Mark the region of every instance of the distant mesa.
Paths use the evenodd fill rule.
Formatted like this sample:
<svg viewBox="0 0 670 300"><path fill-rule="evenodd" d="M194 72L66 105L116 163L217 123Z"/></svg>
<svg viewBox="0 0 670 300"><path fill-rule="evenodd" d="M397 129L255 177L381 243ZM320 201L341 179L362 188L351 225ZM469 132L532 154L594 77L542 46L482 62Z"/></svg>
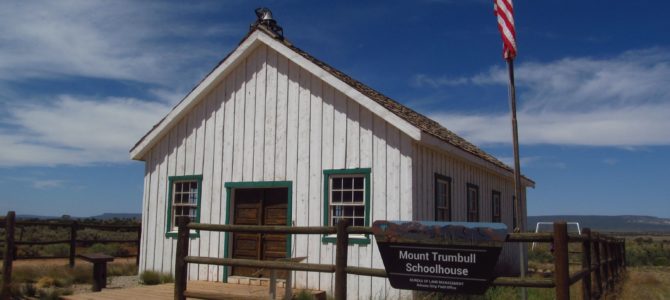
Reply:
<svg viewBox="0 0 670 300"><path fill-rule="evenodd" d="M68 214L60 216L48 216L40 215L20 214L15 217L20 220L33 219L46 220L61 219L65 220L86 219L108 220L117 219L124 219L141 220L141 213L104 213L102 214L93 216L85 217L80 217L68 215Z"/></svg>
<svg viewBox="0 0 670 300"><path fill-rule="evenodd" d="M625 215L615 216L582 215L549 215L545 216L528 216L528 230L534 231L537 222L550 222L562 220L568 222L578 222L581 228L588 228L603 232L651 232L666 233L670 232L670 219L650 216ZM550 230L549 227L542 227L546 230Z"/></svg>

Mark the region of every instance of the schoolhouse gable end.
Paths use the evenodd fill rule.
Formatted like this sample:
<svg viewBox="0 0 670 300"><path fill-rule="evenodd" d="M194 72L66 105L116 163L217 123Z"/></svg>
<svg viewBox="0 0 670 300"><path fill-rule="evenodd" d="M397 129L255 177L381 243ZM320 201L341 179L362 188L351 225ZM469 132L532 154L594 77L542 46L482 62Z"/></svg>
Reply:
<svg viewBox="0 0 670 300"><path fill-rule="evenodd" d="M174 217L190 216L197 222L221 224L266 224L304 226L319 226L347 219L358 225L370 226L372 220L383 219L465 221L470 215L483 222L497 220L513 227L512 199L513 191L511 168L432 120L387 97L306 53L261 24L257 24L233 51L130 150L131 159L145 161L145 172L140 269L174 272ZM332 237L310 236L279 237L257 240L250 236L201 232L193 232L189 253L201 256L274 259L282 257L307 257L307 262L332 264L334 260ZM407 293L394 290L382 279L350 275L349 284L352 298L379 296L394 298ZM349 265L383 268L375 242L368 236L351 236ZM190 265L189 278L203 280L232 280L240 276L257 276L255 270L199 265ZM332 290L332 275L302 272L295 272L295 286ZM498 270L513 273L518 270L518 254L510 247L504 247ZM534 186L534 182L524 176L524 186ZM246 249L239 245L253 245Z"/></svg>

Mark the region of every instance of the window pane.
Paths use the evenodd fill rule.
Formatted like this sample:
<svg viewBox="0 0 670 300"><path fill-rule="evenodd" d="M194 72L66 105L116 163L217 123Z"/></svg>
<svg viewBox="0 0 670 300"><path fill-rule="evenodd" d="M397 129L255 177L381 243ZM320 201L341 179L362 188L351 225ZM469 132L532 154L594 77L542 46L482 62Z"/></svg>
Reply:
<svg viewBox="0 0 670 300"><path fill-rule="evenodd" d="M355 206L354 209L354 215L359 217L363 217L365 212L365 207L363 206Z"/></svg>
<svg viewBox="0 0 670 300"><path fill-rule="evenodd" d="M333 191L332 196L332 198L331 202L336 203L341 203L342 201L342 192L338 191Z"/></svg>
<svg viewBox="0 0 670 300"><path fill-rule="evenodd" d="M362 203L363 202L363 198L364 192L362 191L354 191L353 194L354 198L353 199L354 202L358 202Z"/></svg>
<svg viewBox="0 0 670 300"><path fill-rule="evenodd" d="M345 202L352 202L352 192L350 191L344 191L343 193L343 197L342 201Z"/></svg>
<svg viewBox="0 0 670 300"><path fill-rule="evenodd" d="M333 207L332 208L332 216L334 217L338 217L342 216L343 210L342 211L342 206L335 206Z"/></svg>
<svg viewBox="0 0 670 300"><path fill-rule="evenodd" d="M355 219L355 223L354 226L364 226L364 219L360 218L356 218L358 219Z"/></svg>
<svg viewBox="0 0 670 300"><path fill-rule="evenodd" d="M357 189L363 189L364 185L364 178L362 177L358 177L354 178L354 188Z"/></svg>
<svg viewBox="0 0 670 300"><path fill-rule="evenodd" d="M333 189L341 189L342 187L342 178L334 178L332 179L333 183Z"/></svg>
<svg viewBox="0 0 670 300"><path fill-rule="evenodd" d="M343 178L343 188L346 189L351 189L353 184L352 185L353 178L349 177L345 178Z"/></svg>

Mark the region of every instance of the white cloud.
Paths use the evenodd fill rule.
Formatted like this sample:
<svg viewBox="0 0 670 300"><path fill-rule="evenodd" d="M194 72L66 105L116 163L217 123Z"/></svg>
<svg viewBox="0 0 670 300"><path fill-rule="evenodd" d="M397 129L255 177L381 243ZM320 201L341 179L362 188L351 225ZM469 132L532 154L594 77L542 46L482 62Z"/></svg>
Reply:
<svg viewBox="0 0 670 300"><path fill-rule="evenodd" d="M0 3L0 73L0 80L19 80L29 78L55 78L63 76L77 76L138 81L164 84L174 82L176 77L195 62L219 56L211 46L221 41L220 37L230 35L233 30L228 24L216 27L174 22L182 14L206 11L206 7L193 5L116 1L21 1ZM215 33L220 39L211 39Z"/></svg>
<svg viewBox="0 0 670 300"><path fill-rule="evenodd" d="M34 180L32 183L33 187L39 189L47 189L58 188L62 187L65 183L65 181L63 180L51 179L45 179L41 180Z"/></svg>
<svg viewBox="0 0 670 300"><path fill-rule="evenodd" d="M518 113L520 142L527 144L550 144L628 147L654 145L670 145L670 72L670 53L663 49L656 48L629 52L607 59L581 58L568 58L546 63L525 63L516 67L519 105ZM430 115L450 129L477 143L508 143L512 140L509 112L476 115L438 112ZM494 84L507 85L506 70L493 66L489 71L470 77L469 82L474 85Z"/></svg>
<svg viewBox="0 0 670 300"><path fill-rule="evenodd" d="M603 163L611 166L615 165L619 163L619 160L614 158L604 158L602 161Z"/></svg>
<svg viewBox="0 0 670 300"><path fill-rule="evenodd" d="M127 162L127 151L152 125L170 110L168 104L142 101L128 98L81 99L65 95L57 98L53 104L39 105L24 105L10 108L8 121L14 129L10 131L3 129L0 133L0 166L53 165L83 165L110 162Z"/></svg>
<svg viewBox="0 0 670 300"><path fill-rule="evenodd" d="M25 1L0 3L0 104L0 167L59 165L83 165L113 162L127 162L128 149L177 102L182 98L209 69L211 63L216 62L231 45L223 45L236 41L246 28L236 24L202 20L214 11L213 7L229 5L225 3L164 3L129 1ZM83 77L82 83L95 77L146 90L149 97L159 102L150 102L128 97L115 97L103 88L95 96L86 96L76 87L69 90L57 80ZM31 81L36 79L58 84L62 95L45 96L33 95ZM55 181L35 184L43 188L54 186Z"/></svg>
<svg viewBox="0 0 670 300"><path fill-rule="evenodd" d="M426 86L436 88L443 86L453 86L464 85L470 83L470 79L466 77L462 77L452 78L444 76L439 77L435 78L431 78L430 76L423 74L418 74L414 76L414 77L411 83L413 87L422 87Z"/></svg>

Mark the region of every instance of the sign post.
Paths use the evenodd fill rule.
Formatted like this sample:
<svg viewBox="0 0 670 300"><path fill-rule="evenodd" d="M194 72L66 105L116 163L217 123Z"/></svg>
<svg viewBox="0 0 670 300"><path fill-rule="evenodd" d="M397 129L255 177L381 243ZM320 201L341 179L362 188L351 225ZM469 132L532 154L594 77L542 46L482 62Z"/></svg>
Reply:
<svg viewBox="0 0 670 300"><path fill-rule="evenodd" d="M495 278L494 269L508 231L504 224L496 223L436 222L375 221L372 227L391 286L398 289L404 289L466 294L483 294Z"/></svg>

